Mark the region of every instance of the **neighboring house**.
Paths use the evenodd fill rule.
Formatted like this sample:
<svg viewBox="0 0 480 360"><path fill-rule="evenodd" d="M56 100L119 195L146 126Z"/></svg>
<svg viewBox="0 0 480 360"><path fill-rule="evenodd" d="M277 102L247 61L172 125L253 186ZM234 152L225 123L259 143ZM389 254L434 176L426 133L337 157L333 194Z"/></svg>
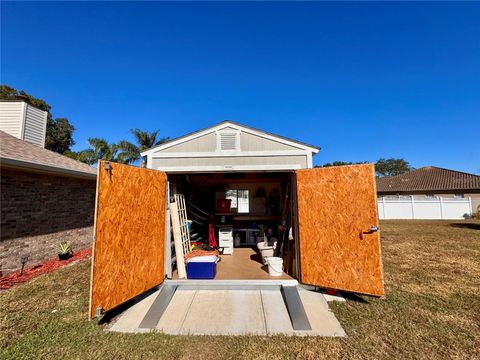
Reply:
<svg viewBox="0 0 480 360"><path fill-rule="evenodd" d="M35 265L40 262L57 256L58 246L61 242L68 242L75 251L91 246L96 180L96 170L88 165L43 148L44 138L37 145L21 140L21 134L15 137L0 130L1 199L1 227L0 258L1 272L8 273L21 267L22 258L28 257L27 266ZM4 114L2 113L0 119L3 128Z"/></svg>
<svg viewBox="0 0 480 360"><path fill-rule="evenodd" d="M385 208L384 218L429 218L433 219L464 218L469 216L476 212L480 203L480 176L463 172L430 166L426 166L400 175L394 176L377 178L377 193L379 198L380 216L382 217L382 204L387 202L389 209ZM419 211L415 211L417 206Z"/></svg>
<svg viewBox="0 0 480 360"><path fill-rule="evenodd" d="M19 139L44 147L47 121L47 117L48 113L30 104L24 99L20 97L15 100L4 100L0 101L0 130Z"/></svg>

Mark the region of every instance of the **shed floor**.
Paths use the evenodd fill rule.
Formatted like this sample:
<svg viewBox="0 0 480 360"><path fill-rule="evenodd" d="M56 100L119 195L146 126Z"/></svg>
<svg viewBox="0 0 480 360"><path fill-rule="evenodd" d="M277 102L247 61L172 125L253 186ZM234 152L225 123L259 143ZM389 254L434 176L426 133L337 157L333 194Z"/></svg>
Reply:
<svg viewBox="0 0 480 360"><path fill-rule="evenodd" d="M217 265L217 273L215 279L218 280L289 280L293 278L285 273L281 276L270 276L268 272L268 268L262 264L260 254L252 248L235 248L232 255L221 255L221 260ZM178 280L178 275L176 271L172 275L172 279Z"/></svg>

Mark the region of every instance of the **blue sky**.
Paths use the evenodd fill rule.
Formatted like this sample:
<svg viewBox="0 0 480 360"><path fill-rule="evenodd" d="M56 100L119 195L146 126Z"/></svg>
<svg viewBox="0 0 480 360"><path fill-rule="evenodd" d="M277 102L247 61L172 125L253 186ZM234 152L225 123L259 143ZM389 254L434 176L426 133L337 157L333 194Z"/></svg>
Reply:
<svg viewBox="0 0 480 360"><path fill-rule="evenodd" d="M1 2L1 82L26 91L50 102L55 117L68 117L75 127L76 150L87 147L87 137L106 137L110 142L130 137L129 129L136 127L149 130L158 129L162 135L174 137L229 119L319 146L323 149L314 159L316 164L334 161L374 161L381 157L402 157L416 167L431 165L480 173L480 3L434 3L214 2L210 3L124 2L53 2L47 3Z"/></svg>

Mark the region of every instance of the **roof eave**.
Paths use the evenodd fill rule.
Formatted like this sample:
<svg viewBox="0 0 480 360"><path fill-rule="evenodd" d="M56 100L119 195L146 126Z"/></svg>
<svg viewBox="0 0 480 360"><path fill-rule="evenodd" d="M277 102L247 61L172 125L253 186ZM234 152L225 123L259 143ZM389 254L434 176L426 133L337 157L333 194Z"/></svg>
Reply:
<svg viewBox="0 0 480 360"><path fill-rule="evenodd" d="M81 171L63 168L48 165L39 163L34 163L11 158L2 157L0 160L0 165L9 167L16 168L31 170L35 170L41 172L66 176L79 178L90 179L96 179L97 175L96 173L85 172Z"/></svg>
<svg viewBox="0 0 480 360"><path fill-rule="evenodd" d="M313 154L317 154L320 150L320 148L311 146L307 144L303 143L297 141L292 139L288 139L278 135L269 133L264 131L252 128L235 122L230 120L225 120L215 125L181 136L166 143L159 145L153 147L145 151L141 152L141 156L147 156L156 151L160 151L183 142L215 131L222 127L230 125L243 128L248 130L252 132L263 133L270 136L278 138L280 141L293 143L297 146L302 147L306 151L312 152Z"/></svg>

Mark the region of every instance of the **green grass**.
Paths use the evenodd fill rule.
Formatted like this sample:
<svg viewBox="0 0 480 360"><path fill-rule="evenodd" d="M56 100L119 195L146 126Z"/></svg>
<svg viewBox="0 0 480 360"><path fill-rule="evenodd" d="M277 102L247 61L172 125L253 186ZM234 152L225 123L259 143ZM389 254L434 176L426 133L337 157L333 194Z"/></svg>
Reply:
<svg viewBox="0 0 480 360"><path fill-rule="evenodd" d="M348 334L347 338L302 338L245 336L239 337L199 336L171 336L158 333L140 334L122 334L105 332L103 326L87 320L89 267L89 260L37 278L28 283L0 293L0 342L2 359L44 358L48 359L69 358L135 359L162 358L188 359L197 358L215 359L330 358L471 358L480 358L480 222L465 222L427 221L423 222L385 221L381 223L382 233L382 247L387 295L385 299L359 298L360 301L349 300L345 303L331 303L331 307Z"/></svg>

